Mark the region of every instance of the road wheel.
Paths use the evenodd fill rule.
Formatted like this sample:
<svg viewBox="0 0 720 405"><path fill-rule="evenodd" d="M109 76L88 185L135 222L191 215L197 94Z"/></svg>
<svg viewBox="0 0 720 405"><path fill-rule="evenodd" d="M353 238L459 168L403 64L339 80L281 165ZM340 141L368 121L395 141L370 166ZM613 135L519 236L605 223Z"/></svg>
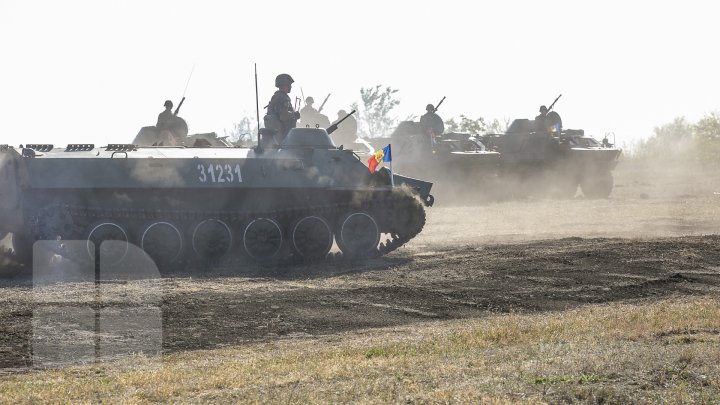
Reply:
<svg viewBox="0 0 720 405"><path fill-rule="evenodd" d="M128 245L129 241L128 234L122 225L113 221L108 220L96 223L91 226L87 236L87 241L86 245L88 254L91 260L95 260L98 257L103 241L114 241L125 242L120 244L112 244L109 251L106 252L110 259L110 263L105 263L102 265L115 265L121 262L127 254L129 249Z"/></svg>
<svg viewBox="0 0 720 405"><path fill-rule="evenodd" d="M283 237L282 230L278 223L274 220L269 218L256 218L247 225L243 234L243 247L246 253L253 259L260 262L265 262L273 260L277 258L283 246Z"/></svg>
<svg viewBox="0 0 720 405"><path fill-rule="evenodd" d="M300 219L295 222L292 227L291 234L294 251L305 259L317 259L325 257L329 252L332 247L333 241L333 233L329 224L323 218L315 216L308 216Z"/></svg>
<svg viewBox="0 0 720 405"><path fill-rule="evenodd" d="M231 250L233 237L230 227L223 221L216 219L206 219L198 224L195 228L192 235L192 246L195 253L202 259L219 259L226 255Z"/></svg>
<svg viewBox="0 0 720 405"><path fill-rule="evenodd" d="M380 237L379 228L374 218L369 214L362 212L354 212L344 216L339 223L338 230L336 234L336 241L343 254L351 258L368 256L375 252L379 242Z"/></svg>
<svg viewBox="0 0 720 405"><path fill-rule="evenodd" d="M140 246L153 260L161 268L172 263L179 259L183 250L183 240L182 235L178 227L169 222L159 221L150 224L145 228L140 239Z"/></svg>

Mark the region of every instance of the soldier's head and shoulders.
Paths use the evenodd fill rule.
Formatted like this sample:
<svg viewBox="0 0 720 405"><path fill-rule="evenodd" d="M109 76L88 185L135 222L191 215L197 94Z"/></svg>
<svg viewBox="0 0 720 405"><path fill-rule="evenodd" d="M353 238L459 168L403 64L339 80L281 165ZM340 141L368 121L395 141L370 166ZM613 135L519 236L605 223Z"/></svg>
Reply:
<svg viewBox="0 0 720 405"><path fill-rule="evenodd" d="M313 97L309 96L308 96L305 101L305 106L300 110L301 114L319 114L318 110L313 107L314 101Z"/></svg>
<svg viewBox="0 0 720 405"><path fill-rule="evenodd" d="M277 76L275 80L275 87L279 88L277 89L273 95L271 99L271 104L280 103L290 102L289 94L292 89L292 85L294 82L294 80L289 74L283 73Z"/></svg>
<svg viewBox="0 0 720 405"><path fill-rule="evenodd" d="M426 107L426 113L422 116L429 118L438 119L440 118L438 114L436 112L435 108L433 104L427 104Z"/></svg>

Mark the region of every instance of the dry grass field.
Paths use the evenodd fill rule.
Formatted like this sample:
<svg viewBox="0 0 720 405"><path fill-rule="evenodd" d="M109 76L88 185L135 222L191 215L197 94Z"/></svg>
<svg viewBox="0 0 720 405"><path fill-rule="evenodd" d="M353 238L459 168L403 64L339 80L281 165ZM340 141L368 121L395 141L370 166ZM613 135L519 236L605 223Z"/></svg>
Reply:
<svg viewBox="0 0 720 405"><path fill-rule="evenodd" d="M426 229L406 246L388 256L361 263L334 262L276 270L270 278L262 268L221 268L210 274L183 274L146 283L130 282L104 284L101 296L87 294L85 283L55 284L33 292L31 279L0 279L0 403L70 402L143 403L153 402L388 403L720 403L720 171L655 166L623 161L616 172L616 188L610 199L528 200L473 204L465 197L436 194L437 206L429 209ZM33 313L58 314L50 334L59 353L75 344L115 345L129 350L88 359L68 354L55 363L38 363L37 330L33 330ZM89 336L87 326L63 315L67 309L80 307L120 317L154 312L160 321ZM150 336L160 324L159 354L131 353L136 336Z"/></svg>

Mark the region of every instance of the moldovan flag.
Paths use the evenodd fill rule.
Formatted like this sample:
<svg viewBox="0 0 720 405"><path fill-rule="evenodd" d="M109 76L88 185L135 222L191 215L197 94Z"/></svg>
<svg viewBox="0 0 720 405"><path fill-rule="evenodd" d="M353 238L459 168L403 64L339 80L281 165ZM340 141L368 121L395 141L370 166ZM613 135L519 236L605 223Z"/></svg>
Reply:
<svg viewBox="0 0 720 405"><path fill-rule="evenodd" d="M382 149L376 151L374 155L369 158L368 162L368 166L371 173L374 173L377 167L380 162L392 162L391 146L390 144Z"/></svg>

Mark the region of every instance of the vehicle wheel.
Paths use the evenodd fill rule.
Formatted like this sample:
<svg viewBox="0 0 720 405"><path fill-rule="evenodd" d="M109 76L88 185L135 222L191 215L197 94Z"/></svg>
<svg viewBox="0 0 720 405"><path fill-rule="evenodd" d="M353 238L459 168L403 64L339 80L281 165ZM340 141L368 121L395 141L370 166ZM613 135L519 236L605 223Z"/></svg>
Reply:
<svg viewBox="0 0 720 405"><path fill-rule="evenodd" d="M368 214L363 212L355 212L344 216L339 223L338 231L336 234L336 241L343 254L351 258L368 256L374 252L378 245L380 237L379 228L374 218Z"/></svg>
<svg viewBox="0 0 720 405"><path fill-rule="evenodd" d="M275 220L267 218L256 218L247 225L243 234L243 246L246 253L255 260L263 262L276 259L282 248L283 244L283 236L282 231L279 225Z"/></svg>
<svg viewBox="0 0 720 405"><path fill-rule="evenodd" d="M87 235L87 241L86 245L88 254L91 260L95 260L98 256L103 242L108 241L119 241L125 243L119 244L113 244L107 252L110 259L110 263L105 263L101 265L115 265L121 262L127 254L129 249L128 245L129 241L128 235L123 226L113 221L100 221L92 225Z"/></svg>
<svg viewBox="0 0 720 405"><path fill-rule="evenodd" d="M184 245L182 235L179 229L173 224L169 222L154 222L147 226L144 230L140 239L140 246L154 261L161 268L178 260L182 253Z"/></svg>
<svg viewBox="0 0 720 405"><path fill-rule="evenodd" d="M192 246L195 253L202 259L218 259L224 256L229 252L233 242L232 233L229 226L223 221L216 219L208 219L201 222L195 227L192 237Z"/></svg>
<svg viewBox="0 0 720 405"><path fill-rule="evenodd" d="M606 172L593 175L585 176L581 182L581 188L586 198L595 199L609 197L614 185L613 177L610 172Z"/></svg>
<svg viewBox="0 0 720 405"><path fill-rule="evenodd" d="M294 251L305 259L317 259L325 257L332 248L333 240L333 233L330 226L323 218L315 216L309 216L300 219L293 224L291 234Z"/></svg>

